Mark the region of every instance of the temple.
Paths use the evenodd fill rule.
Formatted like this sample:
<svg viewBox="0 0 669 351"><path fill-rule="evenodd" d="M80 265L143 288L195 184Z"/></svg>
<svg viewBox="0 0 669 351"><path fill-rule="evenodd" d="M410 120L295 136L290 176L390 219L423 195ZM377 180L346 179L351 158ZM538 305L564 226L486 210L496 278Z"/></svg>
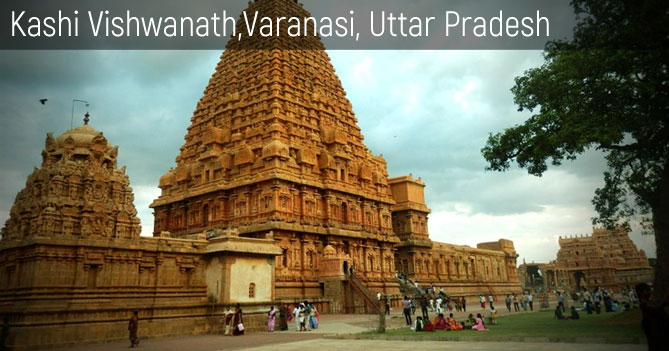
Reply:
<svg viewBox="0 0 669 351"><path fill-rule="evenodd" d="M501 295L520 291L513 242L506 240L479 244L474 248L431 241L428 231L429 209L424 200L425 183L411 175L389 178L385 159L366 148L350 102L318 37L305 37L293 47L282 38L246 38L230 41L195 110L175 165L158 180L161 194L151 205L155 212L153 237L141 237L128 176L116 166L117 148L110 145L102 134L85 124L55 138L48 134L41 167L35 170L17 197L0 240L0 313L10 315L14 327L10 343L16 350L75 343L123 339L127 336L126 319L134 309L139 311L144 337L218 332L223 309L238 303L244 307L247 330L261 329L269 306L309 299L323 313L364 313L380 309L373 294L380 291L391 295L396 307L407 284L432 285L453 296ZM249 3L249 10L269 15L278 13L303 17L310 14L293 0L257 0Z"/></svg>
<svg viewBox="0 0 669 351"><path fill-rule="evenodd" d="M455 293L499 292L507 293L517 285L514 248L511 241L481 244L477 249L431 242L428 235L427 216L429 212L424 200L423 183L409 176L389 179L384 158L373 154L365 145L355 114L325 50L254 50L256 37L230 42L233 49L225 51L194 113L175 166L160 178L161 196L150 205L155 209L154 234L182 238L202 232L213 238L215 229L233 230L243 237L272 238L283 253L276 262L276 297L281 298L323 298L325 289L320 279L319 260L326 246L332 246L338 256L345 257L344 264L353 267L366 287L374 291L399 293L396 272L402 272L420 283L440 286ZM284 12L297 17L309 17L308 13L295 1L267 1L251 2L250 10L271 13L267 6L274 4Z"/></svg>
<svg viewBox="0 0 669 351"><path fill-rule="evenodd" d="M629 230L623 227L617 227L612 229L600 228L593 228L592 235L579 235L559 238L560 249L557 254L557 259L548 263L538 263L524 264L519 267L520 277L523 286L527 288L572 291L597 288L610 289L617 292L624 288L629 289L638 283L653 280L653 271L643 250L639 250L629 237Z"/></svg>

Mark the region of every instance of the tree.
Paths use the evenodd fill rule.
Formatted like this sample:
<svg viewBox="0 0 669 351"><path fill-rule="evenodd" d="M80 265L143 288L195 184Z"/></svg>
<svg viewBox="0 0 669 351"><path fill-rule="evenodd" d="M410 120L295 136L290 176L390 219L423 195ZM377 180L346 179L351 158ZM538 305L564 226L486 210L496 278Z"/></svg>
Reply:
<svg viewBox="0 0 669 351"><path fill-rule="evenodd" d="M592 201L598 215L592 222L610 227L619 224L628 224L631 217L650 217L649 231L654 232L657 251L655 295L660 302L667 297L669 246L669 82L668 78L669 6L667 0L573 0L571 4L578 18L573 38L548 42L544 51L545 63L540 67L531 69L515 79L514 100L520 111L527 110L534 114L524 123L490 136L481 153L489 163L487 170L506 171L513 160L532 175L541 176L547 169L547 163L557 166L565 160L572 160L588 149L595 148L605 152L608 168L604 173L605 186L596 190Z"/></svg>

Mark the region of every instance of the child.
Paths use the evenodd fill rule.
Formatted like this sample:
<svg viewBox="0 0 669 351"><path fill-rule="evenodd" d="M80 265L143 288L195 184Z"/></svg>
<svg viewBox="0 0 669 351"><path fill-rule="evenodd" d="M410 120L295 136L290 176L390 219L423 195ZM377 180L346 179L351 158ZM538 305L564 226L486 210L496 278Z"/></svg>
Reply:
<svg viewBox="0 0 669 351"><path fill-rule="evenodd" d="M490 313L490 324L495 325L497 324L497 314L495 309L492 309Z"/></svg>

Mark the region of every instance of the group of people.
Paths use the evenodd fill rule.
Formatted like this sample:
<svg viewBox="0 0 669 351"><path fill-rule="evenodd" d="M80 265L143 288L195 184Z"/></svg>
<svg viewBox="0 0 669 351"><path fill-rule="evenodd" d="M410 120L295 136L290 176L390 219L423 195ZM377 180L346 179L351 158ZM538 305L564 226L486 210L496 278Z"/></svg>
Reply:
<svg viewBox="0 0 669 351"><path fill-rule="evenodd" d="M242 309L240 304L236 304L234 312L229 305L224 315L224 323L225 329L224 334L227 335L239 336L244 334L245 328L243 320L243 316Z"/></svg>
<svg viewBox="0 0 669 351"><path fill-rule="evenodd" d="M407 325L414 325L415 323L412 319L412 315L416 314L417 304L420 308L422 315L416 318L421 320L425 325L430 321L429 314L431 312L435 312L439 315L443 315L447 310L451 315L454 310L458 312L462 311L466 312L466 301L465 297L453 298L441 291L435 295L428 294L430 293L411 298L405 295L402 300L403 313Z"/></svg>
<svg viewBox="0 0 669 351"><path fill-rule="evenodd" d="M436 296L436 300L433 296L430 296L429 303L430 310L433 312L442 313L447 309L450 312L454 311L454 310L458 312L462 311L466 312L466 301L465 297L454 297L454 298L447 296L441 292Z"/></svg>
<svg viewBox="0 0 669 351"><path fill-rule="evenodd" d="M592 292L584 288L582 290L575 293L575 299L581 303L583 308L588 314L597 313L597 314L601 313L603 305L605 312L616 312L620 307L620 303L614 297L613 291L602 289L597 287L592 290ZM633 290L621 289L621 295L623 299L623 309L627 310L632 306L638 304L638 298Z"/></svg>
<svg viewBox="0 0 669 351"><path fill-rule="evenodd" d="M468 327L465 321L457 322L451 312L448 318L444 318L444 314L439 313L432 323L429 319L425 319L419 315L411 326L411 330L418 332L433 332L437 330L450 331L460 331L468 329ZM473 314L469 314L467 321L470 325L470 329L478 331L486 331L485 322L480 312L475 318Z"/></svg>
<svg viewBox="0 0 669 351"><path fill-rule="evenodd" d="M402 303L403 311L407 325L412 325L412 315L416 314L417 305L420 307L422 320L429 320L429 312L435 312L438 314L442 314L446 312L461 311L466 312L466 301L465 297L456 297L454 298L447 295L442 291L435 295L430 294L426 294L411 298L404 296ZM386 309L389 315L389 300L387 297L386 302Z"/></svg>
<svg viewBox="0 0 669 351"><path fill-rule="evenodd" d="M318 311L315 306L305 301L299 304L294 307L292 312L295 317L296 327L296 331L307 331L318 328L320 319L320 315Z"/></svg>
<svg viewBox="0 0 669 351"><path fill-rule="evenodd" d="M529 311L527 310L533 311L534 301L534 295L530 292L525 292L519 297L515 292L511 294L507 294L505 298L505 304L508 312L512 312L512 303L514 312L519 312L521 308L525 311Z"/></svg>
<svg viewBox="0 0 669 351"><path fill-rule="evenodd" d="M487 301L486 299L483 295L479 295L479 302L481 306L482 310L486 308L486 301L489 303L489 306L491 310L494 310L495 309L493 304L494 300L494 297L491 293L489 296L488 294Z"/></svg>
<svg viewBox="0 0 669 351"><path fill-rule="evenodd" d="M320 315L315 305L311 304L307 301L296 304L292 309L292 306L287 304L282 304L277 307L271 306L268 316L267 328L269 332L273 332L275 330L277 319L278 321L278 327L280 331L288 330L288 324L294 320L295 322L296 331L307 331L318 328L320 320Z"/></svg>

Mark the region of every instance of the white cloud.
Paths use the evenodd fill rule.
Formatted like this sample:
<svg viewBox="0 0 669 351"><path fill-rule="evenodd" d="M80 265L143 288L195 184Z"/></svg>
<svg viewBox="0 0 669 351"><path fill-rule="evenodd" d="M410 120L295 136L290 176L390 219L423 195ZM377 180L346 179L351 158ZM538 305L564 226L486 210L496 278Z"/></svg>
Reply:
<svg viewBox="0 0 669 351"><path fill-rule="evenodd" d="M153 210L147 206L160 195L160 189L154 185L139 185L133 187L135 198L135 203L138 213L137 215L141 222L142 228L141 236L153 236L154 221Z"/></svg>
<svg viewBox="0 0 669 351"><path fill-rule="evenodd" d="M352 74L357 84L369 84L374 77L372 70L374 62L371 57L368 56L363 58L360 62L354 65L352 70Z"/></svg>
<svg viewBox="0 0 669 351"><path fill-rule="evenodd" d="M468 110L470 102L471 96L474 91L477 87L477 81L473 79L465 81L464 87L457 91L453 94L453 98L455 102L460 104L461 108L464 110Z"/></svg>

